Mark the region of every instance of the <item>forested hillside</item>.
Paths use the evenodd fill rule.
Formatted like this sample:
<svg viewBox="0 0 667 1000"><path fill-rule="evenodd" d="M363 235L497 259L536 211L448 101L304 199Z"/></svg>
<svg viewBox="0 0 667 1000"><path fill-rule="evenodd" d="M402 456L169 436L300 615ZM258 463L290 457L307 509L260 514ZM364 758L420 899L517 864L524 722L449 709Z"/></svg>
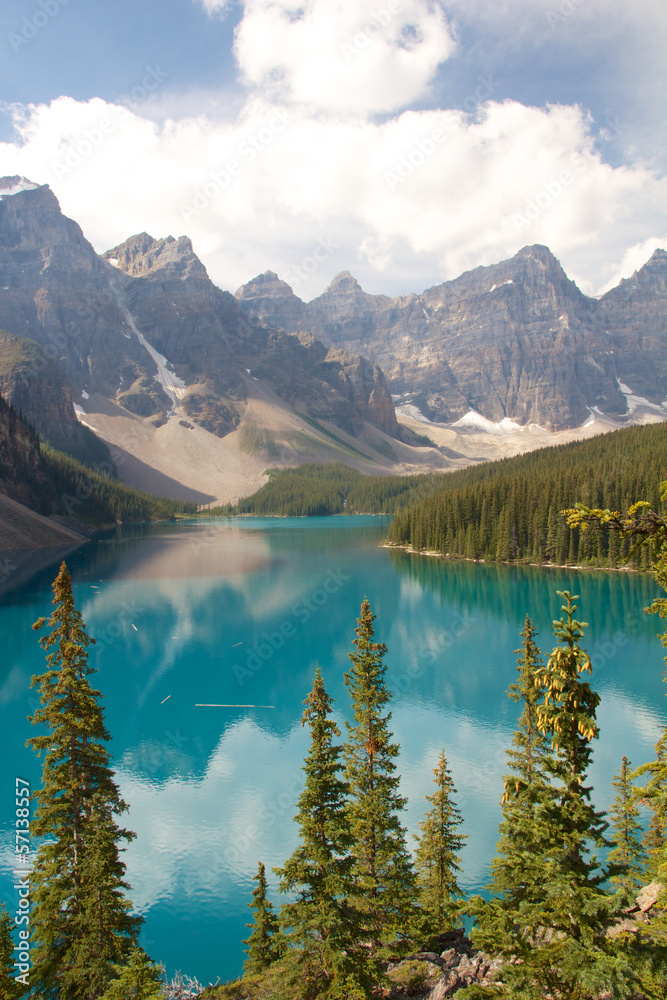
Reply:
<svg viewBox="0 0 667 1000"><path fill-rule="evenodd" d="M195 505L149 496L119 482L108 473L114 471L108 463L92 468L61 452L55 450L41 441L33 426L0 396L0 492L44 515L71 515L96 527L122 521L136 521L168 518L180 513L195 513Z"/></svg>
<svg viewBox="0 0 667 1000"><path fill-rule="evenodd" d="M442 488L450 474L437 473L408 476L369 476L341 464L324 465L306 464L297 468L269 470L269 481L254 494L241 500L235 507L219 508L212 512L262 515L299 516L321 516L346 513L391 513L400 506L406 506L425 494L430 494Z"/></svg>
<svg viewBox="0 0 667 1000"><path fill-rule="evenodd" d="M593 508L626 509L633 501L646 500L655 511L660 507L659 482L667 477L667 424L624 429L582 442L546 449L448 475L445 488L397 513L389 531L389 542L457 557L488 560L542 562L585 565L616 566L626 563L632 550L631 540L614 534L570 529L560 512L578 501ZM643 549L630 563L638 568L647 568L648 553Z"/></svg>

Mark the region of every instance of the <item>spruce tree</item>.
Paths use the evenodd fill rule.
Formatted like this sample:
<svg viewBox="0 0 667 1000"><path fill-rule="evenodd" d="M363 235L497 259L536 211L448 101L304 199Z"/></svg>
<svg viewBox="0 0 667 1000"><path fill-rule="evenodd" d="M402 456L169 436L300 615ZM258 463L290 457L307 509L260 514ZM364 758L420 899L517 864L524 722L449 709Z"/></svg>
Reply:
<svg viewBox="0 0 667 1000"><path fill-rule="evenodd" d="M32 882L33 968L30 981L37 998L98 1000L136 944L141 918L130 916L119 843L133 839L134 834L117 826L114 817L127 810L109 766L110 754L105 744L110 738L104 724L99 692L91 687L88 677L96 671L88 665L87 645L93 643L75 606L69 575L64 562L53 585L55 609L48 619L40 618L32 627L38 631L47 625L52 631L39 640L47 651L47 671L31 680L38 690L41 704L29 721L47 727L48 732L27 741L44 758L41 789L35 793L37 806L31 828L32 835L47 838L38 851Z"/></svg>
<svg viewBox="0 0 667 1000"><path fill-rule="evenodd" d="M20 983L16 982L17 969L15 965L15 955L12 931L14 924L3 903L0 903L0 999L5 1000L19 1000L28 990Z"/></svg>
<svg viewBox="0 0 667 1000"><path fill-rule="evenodd" d="M642 828L639 818L635 792L631 779L630 762L623 756L620 770L614 777L613 786L617 793L609 813L614 834L612 840L614 847L607 858L609 862L619 866L621 870L612 876L611 881L616 887L623 890L632 898L642 883L646 859L641 840Z"/></svg>
<svg viewBox="0 0 667 1000"><path fill-rule="evenodd" d="M603 836L607 823L590 801L590 789L585 783L592 752L590 744L597 735L596 711L600 698L580 676L591 669L589 657L579 644L586 624L575 620L573 599L567 591L558 593L564 599L563 618L554 622L554 634L559 641L545 666L538 666L534 674L534 688L526 702L522 759L526 761L526 719L536 710L538 727L551 746L534 744L531 767L539 763L530 782L506 783L504 858L494 866L495 886L505 893L483 910L477 943L486 946L495 944L509 961L500 969L499 978L505 985L502 996L539 1000L547 995L554 1000L592 1000L608 989L621 998L628 995L634 976L627 955L615 950L605 935L615 918L612 901L602 887L608 875L592 852L594 847L610 846ZM530 803L530 810L520 809L516 821L525 823L523 832L510 830L512 797L519 803ZM526 661L533 642L529 622L523 632ZM497 995L498 990L464 992L461 997ZM535 693L542 696L528 708ZM512 870L518 884L511 886Z"/></svg>
<svg viewBox="0 0 667 1000"><path fill-rule="evenodd" d="M296 894L296 899L280 908L280 923L286 949L283 965L286 977L299 984L299 996L349 997L354 989L364 995L373 982L373 969L368 967L368 950L364 947L359 915L350 902L353 895L351 837L346 810L347 786L341 775L341 746L333 744L341 732L331 716L332 704L318 666L312 691L307 697L301 723L310 727L310 748L304 763L305 785L298 802L299 845L282 869L274 869L280 878L280 892Z"/></svg>
<svg viewBox="0 0 667 1000"><path fill-rule="evenodd" d="M467 836L456 832L463 821L453 797L457 792L442 749L437 766L434 770L435 792L425 797L432 807L420 824L421 834L416 837L418 843L415 862L421 906L428 920L432 934L453 928L460 908L462 893L457 881L457 874L460 870L459 855Z"/></svg>
<svg viewBox="0 0 667 1000"><path fill-rule="evenodd" d="M537 672L544 664L536 642L537 630L527 615L521 634L523 643L516 651L518 680L509 687L508 694L511 700L522 703L522 709L507 758L510 770L504 777L504 790L501 802L502 813L496 857L491 864L492 881L488 887L492 897L488 900L478 897L472 901L472 909L477 919L477 926L473 933L475 944L489 953L510 956L514 954L517 935L522 935L521 914L531 907L539 906L543 898L543 853L552 840L548 813L556 796L546 772L549 744L539 725L538 709L543 697L536 680Z"/></svg>
<svg viewBox="0 0 667 1000"><path fill-rule="evenodd" d="M556 998L592 995L616 985L620 992L630 971L610 955L605 933L614 921L610 900L602 887L608 875L591 849L610 846L604 835L608 824L590 801L591 788L585 784L592 755L591 741L599 736L595 713L601 698L580 675L591 672L590 658L579 644L587 624L574 619L576 597L565 591L557 593L564 600L562 617L554 623L554 635L561 643L554 648L546 666L537 670L536 681L545 698L538 708L539 726L551 741L552 755L546 759L546 772L558 794L546 811L552 840L542 859L544 893L542 902L526 911L525 934L518 952L524 964L512 967L522 983L530 977Z"/></svg>
<svg viewBox="0 0 667 1000"><path fill-rule="evenodd" d="M248 957L244 963L244 969L247 974L261 973L274 963L280 954L278 933L279 929L278 920L271 904L267 897L267 884L264 864L259 861L257 875L253 877L258 886L253 890L251 902L247 905L255 912L253 922L246 925L251 931L250 936L241 943L247 945L246 952Z"/></svg>
<svg viewBox="0 0 667 1000"><path fill-rule="evenodd" d="M114 970L118 978L113 981L102 996L101 1000L164 1000L165 996L164 983L161 969L158 965L152 962L141 948L134 948L126 966L116 966Z"/></svg>
<svg viewBox="0 0 667 1000"><path fill-rule="evenodd" d="M371 955L385 954L390 945L395 951L400 939L408 935L416 916L417 889L414 868L406 846L405 829L399 821L407 800L399 794L399 782L395 761L399 753L388 727L392 714L385 710L391 696L384 683L386 644L374 642L374 619L368 600L364 597L353 643L357 650L349 654L352 666L345 676L345 683L351 696L354 724L347 724L348 739L345 745L345 777L349 787L348 820L353 843L352 850L354 857L353 875L356 895L355 905L362 911L365 930Z"/></svg>
<svg viewBox="0 0 667 1000"><path fill-rule="evenodd" d="M651 816L643 840L647 858L646 871L648 879L664 880L667 873L667 726L663 731L655 747L655 759L640 766L629 777L633 781L639 778L645 778L645 784L636 789L636 794L643 804L648 805L651 811Z"/></svg>

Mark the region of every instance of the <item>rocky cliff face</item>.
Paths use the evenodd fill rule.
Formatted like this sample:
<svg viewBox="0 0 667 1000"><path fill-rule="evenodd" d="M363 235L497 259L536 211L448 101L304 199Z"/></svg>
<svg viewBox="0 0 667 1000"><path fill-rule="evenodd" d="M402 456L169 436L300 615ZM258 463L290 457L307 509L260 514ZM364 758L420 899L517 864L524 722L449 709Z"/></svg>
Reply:
<svg viewBox="0 0 667 1000"><path fill-rule="evenodd" d="M376 365L340 351L331 352L313 338L302 339L269 332L245 314L234 297L213 285L187 237L155 239L143 232L98 257L77 224L63 216L50 188L24 185L15 177L0 180L0 322L12 334L33 340L64 374L60 417L53 397L49 438L66 436L71 401L64 386L69 384L75 401L86 411L85 399L95 393L160 426L175 409L218 436L224 436L238 426L247 397L267 389L312 417L330 420L355 434L367 419L393 434L399 433L385 380ZM23 402L37 393L38 380L27 370L10 392L23 394Z"/></svg>
<svg viewBox="0 0 667 1000"><path fill-rule="evenodd" d="M73 404L71 387L62 368L47 357L43 349L34 341L17 337L0 330L0 393L53 447L69 453L87 463L111 463L107 446L77 420Z"/></svg>
<svg viewBox="0 0 667 1000"><path fill-rule="evenodd" d="M299 306L276 276L256 278L237 292L237 299L247 314L263 323L267 319L286 330L306 328L327 341L372 358L384 370L392 393L400 402L415 404L430 420L453 421L472 409L495 421L510 417L521 423L534 422L553 430L580 425L595 407L617 417L628 413L627 395L618 383L659 407L667 393L667 253L658 250L646 267L598 301L584 296L545 246L531 246L497 265L477 268L420 294L394 298L366 294L347 271L337 276L321 296Z"/></svg>

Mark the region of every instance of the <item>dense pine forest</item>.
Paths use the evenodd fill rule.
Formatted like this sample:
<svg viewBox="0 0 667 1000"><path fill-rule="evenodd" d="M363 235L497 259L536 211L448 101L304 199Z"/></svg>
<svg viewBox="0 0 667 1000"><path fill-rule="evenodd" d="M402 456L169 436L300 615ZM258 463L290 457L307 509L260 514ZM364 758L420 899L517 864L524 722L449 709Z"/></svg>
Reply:
<svg viewBox="0 0 667 1000"><path fill-rule="evenodd" d="M105 468L100 469L90 468L70 456L42 444L43 465L56 492L58 513L71 514L95 526L121 522L169 519L181 514L195 514L196 504L151 496L141 492L111 477Z"/></svg>
<svg viewBox="0 0 667 1000"><path fill-rule="evenodd" d="M578 501L593 507L626 508L633 498L645 500L655 507L659 504L658 485L667 468L667 423L613 431L582 442L576 442L446 473L406 476L368 476L342 465L305 465L295 469L269 469L269 481L252 496L242 499L236 506L220 507L205 513L293 516L319 516L364 513L394 513L388 537L391 543L440 553L449 557L501 561L616 567L627 564L645 570L649 564L645 548L631 558L631 542L614 534L593 534L570 528L559 512Z"/></svg>
<svg viewBox="0 0 667 1000"><path fill-rule="evenodd" d="M57 514L74 517L94 527L109 525L117 522L167 519L182 513L195 513L196 505L150 496L119 482L115 477L115 470L109 461L89 466L41 441L35 429L0 395L0 491L44 515Z"/></svg>
<svg viewBox="0 0 667 1000"><path fill-rule="evenodd" d="M425 494L429 494L441 489L449 474L438 473L407 476L369 476L342 464L306 464L296 468L268 470L270 479L253 495L240 500L237 505L216 508L205 513L220 514L241 514L291 516L320 516L363 513L369 514L392 513L400 506L406 506Z"/></svg>
<svg viewBox="0 0 667 1000"><path fill-rule="evenodd" d="M624 510L634 501L647 501L655 511L659 506L659 485L667 469L667 424L624 429L588 440L538 451L450 474L443 489L396 513L388 535L389 542L460 558L521 562L618 567L627 563L637 568L648 569L648 550L643 547L632 557L632 539L613 533L582 531L579 526L570 527L559 513L578 501L590 507Z"/></svg>

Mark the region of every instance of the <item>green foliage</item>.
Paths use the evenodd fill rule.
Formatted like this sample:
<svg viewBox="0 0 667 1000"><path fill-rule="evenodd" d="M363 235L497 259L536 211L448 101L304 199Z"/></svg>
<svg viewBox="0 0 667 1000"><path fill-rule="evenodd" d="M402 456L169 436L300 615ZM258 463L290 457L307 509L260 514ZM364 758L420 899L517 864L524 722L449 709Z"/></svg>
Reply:
<svg viewBox="0 0 667 1000"><path fill-rule="evenodd" d="M309 464L289 469L268 469L269 481L254 494L239 501L236 507L217 508L206 513L296 516L321 516L338 514L373 513L391 513L398 508L438 489L446 482L447 475L440 473L411 476L373 476L365 475L343 464Z"/></svg>
<svg viewBox="0 0 667 1000"><path fill-rule="evenodd" d="M563 511L569 525L578 526L583 532L591 529L610 537L620 536L626 544L632 545L632 551L650 553L651 573L663 591L667 591L667 520L664 513L667 502L667 481L660 481L659 504L650 505L648 501L629 501L625 515L617 509L593 508L582 503ZM645 784L638 792L651 809L652 817L645 841L648 855L648 870L651 877L663 879L667 876L667 726L656 744L655 759L640 766L629 778L633 781L640 777L647 777ZM645 611L667 619L667 598L656 598ZM663 646L667 648L667 631L660 636Z"/></svg>
<svg viewBox="0 0 667 1000"><path fill-rule="evenodd" d="M556 797L546 772L549 744L539 725L538 707L542 699L536 680L537 672L543 665L540 651L535 641L537 632L530 618L526 616L520 649L516 650L518 681L509 687L508 697L523 704L511 748L507 754L510 771L505 775L502 802L502 818L496 856L491 865L492 879L489 889L493 896L488 902L480 897L473 900L472 907L479 923L472 936L476 945L491 954L512 955L517 931L517 915L531 906L539 906L543 896L542 854L549 844L551 836L549 814Z"/></svg>
<svg viewBox="0 0 667 1000"><path fill-rule="evenodd" d="M407 801L399 793L399 779L394 762L399 752L398 744L392 743L388 726L392 713L385 711L391 696L384 683L386 645L374 642L374 616L368 602L364 597L356 630L355 652L348 654L353 666L345 675L345 683L351 696L354 724L347 724L348 739L345 745L346 770L345 776L349 786L348 819L353 840L355 904L363 913L365 931L372 955L385 954L387 946L397 947L399 940L409 934L415 922L417 893L415 872L406 846L405 831L399 820Z"/></svg>
<svg viewBox="0 0 667 1000"><path fill-rule="evenodd" d="M196 504L149 496L112 478L104 472L84 465L72 457L42 445L43 466L57 497L55 505L58 513L74 516L95 525L108 525L118 522L168 519L180 514L195 514Z"/></svg>
<svg viewBox="0 0 667 1000"><path fill-rule="evenodd" d="M627 506L638 496L655 505L659 500L656 484L667 466L667 424L623 429L585 441L544 449L520 456L449 473L438 492L396 513L387 538L391 542L454 557L515 562L570 564L613 567L628 563L638 569L649 569L648 552L633 552L630 537L583 531L579 521L568 524L560 517L560 511L580 501L594 508Z"/></svg>
<svg viewBox="0 0 667 1000"><path fill-rule="evenodd" d="M613 903L602 887L608 875L592 852L595 847L609 846L603 835L607 824L590 802L590 789L585 783L592 752L590 743L597 736L596 711L600 698L580 676L590 670L590 660L580 644L586 624L575 620L576 606L569 592L558 592L564 598L563 616L553 624L558 643L545 666L538 666L533 627L526 621L518 691L525 701L514 763L517 780L506 781L501 846L505 856L494 867L494 888L502 893L486 905L476 902L481 925L475 940L515 960L505 964L499 974L507 997L593 1000L606 989L619 998L629 995L636 978L627 955L610 944L605 933L615 920ZM548 745L528 735L535 720ZM534 701L535 692L542 694L539 704Z"/></svg>
<svg viewBox="0 0 667 1000"><path fill-rule="evenodd" d="M0 490L46 516L54 513L73 516L94 526L110 525L120 521L140 521L172 518L179 514L196 514L196 504L152 497L117 481L113 476L111 463L104 460L98 465L89 466L43 442L35 430L0 395ZM97 455L93 442L103 443L84 428L94 441L88 443L86 454Z"/></svg>
<svg viewBox="0 0 667 1000"><path fill-rule="evenodd" d="M12 933L14 923L5 908L4 904L0 903L0 997L4 1000L18 1000L28 991L22 984L16 982L17 969L14 964L15 960L14 943Z"/></svg>
<svg viewBox="0 0 667 1000"><path fill-rule="evenodd" d="M388 978L394 990L401 995L410 996L414 994L422 994L428 980L428 968L425 962L416 960L406 960L389 970Z"/></svg>
<svg viewBox="0 0 667 1000"><path fill-rule="evenodd" d="M280 951L278 932L279 928L278 921L271 904L267 897L267 884L264 864L259 861L258 872L254 879L257 883L257 887L253 890L251 902L247 905L254 911L254 918L252 923L245 925L252 931L249 937L242 942L247 945L246 952L248 956L244 964L244 969L248 974L260 973L268 968L279 957Z"/></svg>
<svg viewBox="0 0 667 1000"><path fill-rule="evenodd" d="M644 845L647 857L647 875L654 879L664 878L665 873L667 846L667 727L665 727L655 747L655 759L642 765L630 776L631 780L647 776L645 783L637 792L643 804L649 805L651 816L644 838Z"/></svg>
<svg viewBox="0 0 667 1000"><path fill-rule="evenodd" d="M164 984L159 966L151 961L142 949L138 947L133 949L126 966L114 966L114 971L118 978L112 981L102 996L99 1000L164 1000Z"/></svg>
<svg viewBox="0 0 667 1000"><path fill-rule="evenodd" d="M117 826L114 817L127 809L113 780L99 691L92 689L88 677L96 671L88 665L87 646L93 642L74 603L69 575L64 562L53 584L55 609L48 620L41 617L32 627L38 631L48 624L52 631L40 639L41 646L48 651L46 672L32 679L32 686L38 688L41 704L29 721L46 727L48 731L27 741L44 759L41 788L36 794L37 807L31 826L32 835L45 838L39 849L32 879L33 969L30 976L37 998L99 998L114 975L114 965L124 965L137 939L141 918L130 916L131 905L123 893L130 887L123 879L125 868L119 856L119 841L130 841L135 835Z"/></svg>
<svg viewBox="0 0 667 1000"><path fill-rule="evenodd" d="M342 748L333 742L341 733L330 716L332 702L326 692L319 667L317 668L313 688L306 701L301 725L309 725L311 736L310 748L303 767L306 777L304 789L298 801L299 845L282 869L274 869L280 878L280 892L296 894L296 900L281 907L280 922L287 951L281 965L303 984L307 981L317 997L343 997L354 982L365 996L373 981L374 968L368 968L368 951L364 948L360 916L349 902L353 894L351 849L352 842L346 810L347 784L340 778Z"/></svg>
<svg viewBox="0 0 667 1000"><path fill-rule="evenodd" d="M630 762L623 756L620 770L614 777L613 786L617 793L609 813L613 832L612 840L614 847L607 858L609 862L619 866L621 870L612 876L611 881L617 888L625 890L631 898L642 885L645 866L645 856L641 841L642 825L639 821L639 811L637 807L635 791L631 781Z"/></svg>
<svg viewBox="0 0 667 1000"><path fill-rule="evenodd" d="M437 766L434 770L435 792L425 798L432 806L421 823L415 862L421 906L428 919L431 929L436 932L453 929L460 908L462 893L457 881L457 874L460 870L459 853L467 836L456 832L463 821L453 799L456 792L451 774L448 768L443 747Z"/></svg>

